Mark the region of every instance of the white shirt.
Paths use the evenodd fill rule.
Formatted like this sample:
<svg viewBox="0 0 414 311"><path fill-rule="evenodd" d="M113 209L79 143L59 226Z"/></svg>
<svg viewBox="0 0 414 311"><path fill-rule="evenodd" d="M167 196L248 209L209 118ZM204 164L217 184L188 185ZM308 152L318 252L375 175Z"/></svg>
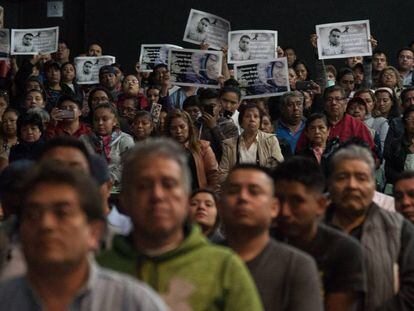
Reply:
<svg viewBox="0 0 414 311"><path fill-rule="evenodd" d="M240 158L239 159L239 163L251 163L256 164L257 159L258 141L258 135L256 136L255 141L251 144L249 148L247 149L245 144L243 135L240 136L239 145L239 154Z"/></svg>

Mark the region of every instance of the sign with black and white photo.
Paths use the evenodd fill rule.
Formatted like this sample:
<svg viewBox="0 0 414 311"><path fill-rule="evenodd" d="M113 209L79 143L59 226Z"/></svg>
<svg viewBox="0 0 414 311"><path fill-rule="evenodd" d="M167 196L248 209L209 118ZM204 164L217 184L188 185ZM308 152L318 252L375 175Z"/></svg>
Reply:
<svg viewBox="0 0 414 311"><path fill-rule="evenodd" d="M218 16L197 10L191 9L190 13L185 30L183 41L184 41L200 45L202 43L209 44L210 48L220 50L228 44L228 33L230 30L230 22Z"/></svg>
<svg viewBox="0 0 414 311"><path fill-rule="evenodd" d="M172 84L180 86L192 86L214 88L220 88L218 80L221 75L223 53L220 51L183 49L171 49L169 52L169 62L168 66Z"/></svg>
<svg viewBox="0 0 414 311"><path fill-rule="evenodd" d="M326 59L343 58L357 56L367 56L372 55L372 48L370 38L371 37L369 20L357 21L336 23L317 25L316 28L316 32L318 39L318 53L319 59Z"/></svg>
<svg viewBox="0 0 414 311"><path fill-rule="evenodd" d="M239 82L243 100L244 99L248 99L265 97L278 96L290 91L290 88L288 76L288 67L286 58L279 58L263 61L252 61L240 63L236 63L234 66L235 79Z"/></svg>
<svg viewBox="0 0 414 311"><path fill-rule="evenodd" d="M10 51L10 43L9 45L10 39L10 30L8 29L0 29L0 59L4 59L9 57Z"/></svg>
<svg viewBox="0 0 414 311"><path fill-rule="evenodd" d="M139 62L140 62L140 71L145 72L151 72L156 65L161 64L168 64L168 52L171 48L180 49L182 48L176 45L166 44L142 44L141 47Z"/></svg>
<svg viewBox="0 0 414 311"><path fill-rule="evenodd" d="M74 60L76 71L76 79L78 84L95 84L99 83L99 71L102 66L109 65L115 63L115 57L111 56L104 56L92 57L87 56L83 57L76 57Z"/></svg>
<svg viewBox="0 0 414 311"><path fill-rule="evenodd" d="M244 30L240 31L233 31L229 32L228 37L229 46L228 53L228 57L229 63L235 63L243 61L256 60L262 60L273 59L277 57L276 48L277 50L277 31L259 30Z"/></svg>
<svg viewBox="0 0 414 311"><path fill-rule="evenodd" d="M28 55L45 54L52 53L56 52L58 47L59 31L59 27L53 27L49 28L27 29L12 29L11 34L11 55Z"/></svg>

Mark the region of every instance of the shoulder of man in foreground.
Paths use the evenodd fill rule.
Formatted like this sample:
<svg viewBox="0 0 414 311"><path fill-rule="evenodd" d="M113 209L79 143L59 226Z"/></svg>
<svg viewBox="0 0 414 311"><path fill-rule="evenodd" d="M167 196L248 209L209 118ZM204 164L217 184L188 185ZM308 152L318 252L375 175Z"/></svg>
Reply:
<svg viewBox="0 0 414 311"><path fill-rule="evenodd" d="M81 306L81 310L112 310L115 306L123 310L140 310L161 311L168 310L161 298L149 287L145 284L127 275L124 275L117 272L98 267L96 264L92 264L89 278L83 289L74 296L71 302L72 306ZM5 310L16 310L20 311L27 310L33 310L34 304L38 303L38 299L26 276L19 276L0 283L0 303ZM87 309L82 307L88 305Z"/></svg>
<svg viewBox="0 0 414 311"><path fill-rule="evenodd" d="M253 281L245 265L233 251L225 247L212 245L201 233L197 226L177 248L158 256L146 256L133 248L131 238L118 236L114 238L113 249L98 256L98 262L106 267L127 273L137 277L151 286L160 294L171 308L185 305L190 307L194 310L262 310L260 299Z"/></svg>

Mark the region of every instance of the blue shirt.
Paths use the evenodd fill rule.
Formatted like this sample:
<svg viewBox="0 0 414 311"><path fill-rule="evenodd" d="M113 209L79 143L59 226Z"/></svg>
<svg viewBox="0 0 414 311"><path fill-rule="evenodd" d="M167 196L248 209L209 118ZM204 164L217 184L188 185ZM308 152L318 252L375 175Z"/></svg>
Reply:
<svg viewBox="0 0 414 311"><path fill-rule="evenodd" d="M303 130L305 126L305 124L304 120L302 120L300 126L296 132L292 133L288 127L283 124L283 122L279 121L277 125L277 127L275 133L278 138L282 138L286 140L290 145L293 154L295 153L296 145Z"/></svg>

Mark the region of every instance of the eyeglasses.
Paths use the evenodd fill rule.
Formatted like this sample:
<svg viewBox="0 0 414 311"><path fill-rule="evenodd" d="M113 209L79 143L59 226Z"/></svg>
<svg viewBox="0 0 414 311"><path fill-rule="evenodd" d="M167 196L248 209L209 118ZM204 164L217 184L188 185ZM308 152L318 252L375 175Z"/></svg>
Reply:
<svg viewBox="0 0 414 311"><path fill-rule="evenodd" d="M344 100L346 98L340 97L328 97L327 99L326 97L326 102L329 103L333 103L334 101L336 102L340 102Z"/></svg>

